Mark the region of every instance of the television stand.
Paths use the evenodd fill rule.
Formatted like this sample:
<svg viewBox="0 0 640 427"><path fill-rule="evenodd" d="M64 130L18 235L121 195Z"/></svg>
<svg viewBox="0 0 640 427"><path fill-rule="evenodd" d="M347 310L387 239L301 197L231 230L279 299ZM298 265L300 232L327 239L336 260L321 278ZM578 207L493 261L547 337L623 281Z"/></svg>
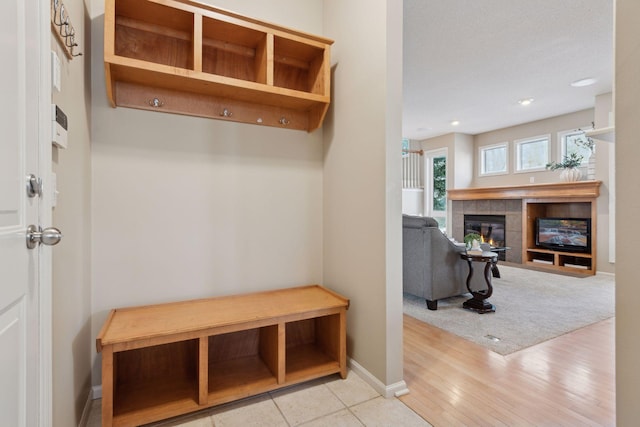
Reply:
<svg viewBox="0 0 640 427"><path fill-rule="evenodd" d="M595 266L593 260L592 255L587 253L555 251L547 249L535 248L528 248L526 251L526 264L528 265L560 272L581 274L582 275L588 274L592 275L595 274Z"/></svg>

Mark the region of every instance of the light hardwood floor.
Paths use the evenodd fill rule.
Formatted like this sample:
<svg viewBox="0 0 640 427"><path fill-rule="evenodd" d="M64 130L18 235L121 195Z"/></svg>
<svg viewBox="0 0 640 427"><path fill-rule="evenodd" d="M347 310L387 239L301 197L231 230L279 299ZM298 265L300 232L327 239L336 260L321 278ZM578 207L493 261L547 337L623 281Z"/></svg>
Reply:
<svg viewBox="0 0 640 427"><path fill-rule="evenodd" d="M614 317L506 356L496 353L454 335L405 315L404 320L404 374L410 393L400 399L435 427L446 426L615 426L615 372Z"/></svg>

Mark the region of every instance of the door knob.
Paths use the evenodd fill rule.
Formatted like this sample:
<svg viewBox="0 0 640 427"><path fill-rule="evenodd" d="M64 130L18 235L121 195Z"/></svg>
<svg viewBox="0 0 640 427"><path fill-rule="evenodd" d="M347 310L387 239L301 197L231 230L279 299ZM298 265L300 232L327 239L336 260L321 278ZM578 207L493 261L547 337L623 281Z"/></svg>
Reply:
<svg viewBox="0 0 640 427"><path fill-rule="evenodd" d="M55 244L59 243L62 237L62 233L57 228L51 227L45 228L43 231L39 226L31 225L27 228L26 239L27 249L34 249L38 243L50 246L57 245Z"/></svg>

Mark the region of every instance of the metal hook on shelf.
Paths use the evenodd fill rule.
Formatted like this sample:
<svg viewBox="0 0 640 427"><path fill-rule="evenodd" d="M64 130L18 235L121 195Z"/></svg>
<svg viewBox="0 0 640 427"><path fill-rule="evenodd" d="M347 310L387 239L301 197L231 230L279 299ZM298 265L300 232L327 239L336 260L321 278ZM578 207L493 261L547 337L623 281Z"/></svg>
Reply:
<svg viewBox="0 0 640 427"><path fill-rule="evenodd" d="M283 116L283 117L280 118L279 123L284 126L286 126L291 122Z"/></svg>
<svg viewBox="0 0 640 427"><path fill-rule="evenodd" d="M164 104L165 103L157 98L153 98L153 99L148 101L148 104L153 107L155 108L159 108L163 106Z"/></svg>
<svg viewBox="0 0 640 427"><path fill-rule="evenodd" d="M61 27L69 22L69 18L66 12L64 5L60 0L53 0L54 13L52 19L53 23L59 27Z"/></svg>
<svg viewBox="0 0 640 427"><path fill-rule="evenodd" d="M221 111L220 116L225 117L230 117L234 114L226 108L224 108L222 112Z"/></svg>

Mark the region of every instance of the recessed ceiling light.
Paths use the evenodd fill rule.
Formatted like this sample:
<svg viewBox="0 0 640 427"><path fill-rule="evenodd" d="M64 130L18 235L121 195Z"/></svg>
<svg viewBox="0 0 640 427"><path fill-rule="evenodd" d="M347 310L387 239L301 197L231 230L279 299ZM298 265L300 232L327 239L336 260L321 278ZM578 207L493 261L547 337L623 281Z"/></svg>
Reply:
<svg viewBox="0 0 640 427"><path fill-rule="evenodd" d="M525 98L527 99L522 99L518 101L519 104L525 106L529 105L535 100L532 98Z"/></svg>
<svg viewBox="0 0 640 427"><path fill-rule="evenodd" d="M456 126L460 124L461 123L457 120L453 120L449 123L453 126Z"/></svg>
<svg viewBox="0 0 640 427"><path fill-rule="evenodd" d="M581 87L588 86L594 84L597 80L594 78L584 78L572 82L570 86L577 87Z"/></svg>

